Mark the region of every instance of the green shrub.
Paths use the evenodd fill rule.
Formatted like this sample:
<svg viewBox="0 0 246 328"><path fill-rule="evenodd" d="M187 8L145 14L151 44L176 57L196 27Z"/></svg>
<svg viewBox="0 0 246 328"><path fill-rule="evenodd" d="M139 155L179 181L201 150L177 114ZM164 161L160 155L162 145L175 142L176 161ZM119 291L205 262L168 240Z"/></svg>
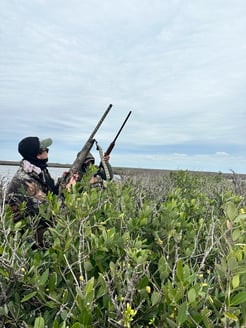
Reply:
<svg viewBox="0 0 246 328"><path fill-rule="evenodd" d="M41 211L41 215L48 220L52 219L55 223L46 233L47 249L33 250L30 241L33 233L29 217L25 222L13 224L10 212L6 206L1 216L0 255L0 321L4 327L52 327L57 328L104 327L242 327L246 324L246 217L243 196L234 192L231 184L220 176L216 177L196 176L181 171L164 178L152 180L127 179L121 183L108 182L106 190L84 188L82 194L80 185L75 186L72 193L65 194L64 205L53 195L48 195L48 206Z"/></svg>

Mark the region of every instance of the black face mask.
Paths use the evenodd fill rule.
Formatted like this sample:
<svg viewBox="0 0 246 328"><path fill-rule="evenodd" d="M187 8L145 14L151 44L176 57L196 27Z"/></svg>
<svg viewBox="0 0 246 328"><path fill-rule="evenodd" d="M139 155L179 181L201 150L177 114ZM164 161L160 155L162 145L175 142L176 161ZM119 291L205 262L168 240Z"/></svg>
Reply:
<svg viewBox="0 0 246 328"><path fill-rule="evenodd" d="M30 157L28 158L24 158L27 160L32 164L38 167L42 170L44 170L47 166L48 158L46 159L39 159L35 157L30 158Z"/></svg>
<svg viewBox="0 0 246 328"><path fill-rule="evenodd" d="M41 168L42 170L46 168L47 166L48 158L46 159L37 159L38 163L37 166Z"/></svg>

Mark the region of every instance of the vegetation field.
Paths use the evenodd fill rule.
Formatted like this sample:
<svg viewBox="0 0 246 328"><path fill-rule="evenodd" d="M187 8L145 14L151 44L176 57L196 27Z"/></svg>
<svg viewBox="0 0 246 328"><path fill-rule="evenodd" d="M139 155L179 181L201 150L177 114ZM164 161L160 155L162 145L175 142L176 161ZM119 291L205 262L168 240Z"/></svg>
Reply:
<svg viewBox="0 0 246 328"><path fill-rule="evenodd" d="M46 206L42 207L40 216L33 219L27 217L23 222L13 223L8 206L4 203L5 193L3 180L1 191L0 254L0 327L64 328L109 327L129 328L198 327L214 328L219 327L246 327L246 181L234 174L230 180L222 175L192 174L187 171L177 171L162 175L123 175L122 180L108 182L105 189L88 188L89 175L83 177L81 184L77 184L70 193L66 193L63 202L52 194L48 195ZM52 224L46 234L46 248L33 250L32 243L35 226L42 217Z"/></svg>

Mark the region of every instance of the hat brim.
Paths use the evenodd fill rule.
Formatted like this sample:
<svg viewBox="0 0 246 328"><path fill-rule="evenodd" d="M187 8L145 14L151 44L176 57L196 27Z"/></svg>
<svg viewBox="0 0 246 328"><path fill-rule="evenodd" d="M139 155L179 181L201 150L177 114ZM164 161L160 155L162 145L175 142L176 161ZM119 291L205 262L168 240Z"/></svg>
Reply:
<svg viewBox="0 0 246 328"><path fill-rule="evenodd" d="M52 145L52 140L51 138L47 138L40 141L40 149L45 149L49 147L50 147L51 143Z"/></svg>

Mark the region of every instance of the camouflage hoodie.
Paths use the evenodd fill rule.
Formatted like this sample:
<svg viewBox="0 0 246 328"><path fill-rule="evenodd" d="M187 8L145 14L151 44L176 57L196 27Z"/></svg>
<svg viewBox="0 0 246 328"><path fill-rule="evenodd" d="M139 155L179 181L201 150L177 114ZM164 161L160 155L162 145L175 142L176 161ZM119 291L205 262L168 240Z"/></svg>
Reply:
<svg viewBox="0 0 246 328"><path fill-rule="evenodd" d="M90 163L93 165L95 165L95 159L93 155L89 152L89 153L86 158L82 166L82 175L85 174L85 173L87 169L87 165ZM95 175L101 177L101 179L106 180L107 180L106 172L105 171L102 165L100 165L98 166L100 167L96 166L98 170L97 171ZM105 163L109 173L109 179L111 180L113 177L113 170L109 162Z"/></svg>
<svg viewBox="0 0 246 328"><path fill-rule="evenodd" d="M13 218L14 222L18 221L29 215L33 216L39 213L39 208L40 204L45 203L47 193L50 191L56 194L57 188L47 169L42 170L38 167L25 160L20 161L20 166L15 175L12 179L8 187L7 192L7 202L10 206L13 212ZM24 210L20 209L20 205L25 202Z"/></svg>

